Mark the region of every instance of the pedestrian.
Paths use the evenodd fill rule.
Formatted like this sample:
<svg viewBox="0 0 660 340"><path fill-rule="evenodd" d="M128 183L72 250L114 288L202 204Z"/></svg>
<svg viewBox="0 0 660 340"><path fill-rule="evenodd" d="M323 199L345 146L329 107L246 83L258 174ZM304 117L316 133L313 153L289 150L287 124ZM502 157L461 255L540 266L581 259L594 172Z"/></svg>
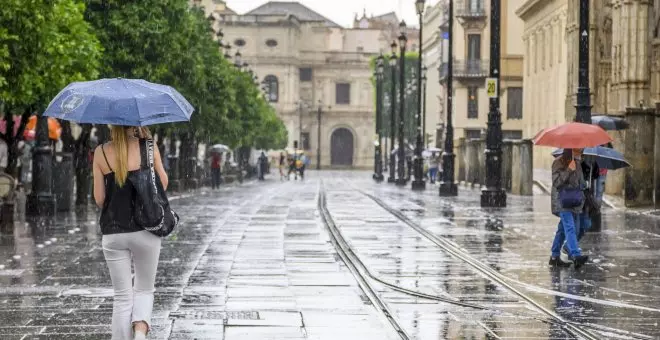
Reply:
<svg viewBox="0 0 660 340"><path fill-rule="evenodd" d="M279 164L280 180L283 180L285 176L284 171L285 167L287 164L287 158L283 151L280 153Z"/></svg>
<svg viewBox="0 0 660 340"><path fill-rule="evenodd" d="M563 262L560 257L561 248L565 240L569 253L569 258L574 264L576 268L581 266L588 260L588 256L582 255L577 240L577 233L579 226L579 215L583 212L584 204L584 194L583 190L585 185L580 162L581 150L577 149L570 150L566 149L561 156L556 158L552 165L552 176L551 209L553 214L561 218L553 241L549 265L556 267L565 267L570 266L571 262Z"/></svg>
<svg viewBox="0 0 660 340"><path fill-rule="evenodd" d="M439 160L437 156L436 152L432 152L432 153L428 161L429 167L429 174L430 184L434 184L437 178L437 175L439 167Z"/></svg>
<svg viewBox="0 0 660 340"><path fill-rule="evenodd" d="M268 161L268 159L264 152L262 151L258 160L258 167L259 171L258 175L258 179L262 181L265 180L264 175L267 169Z"/></svg>
<svg viewBox="0 0 660 340"><path fill-rule="evenodd" d="M6 171L8 164L8 147L6 141L2 138L0 138L0 173L4 173Z"/></svg>
<svg viewBox="0 0 660 340"><path fill-rule="evenodd" d="M111 141L98 147L94 155L93 167L94 187L94 196L96 203L101 209L100 226L102 234L102 246L112 282L114 293L112 323L112 340L144 340L151 328L151 320L154 298L154 286L161 245L161 238L136 226L133 217L134 194L135 188L127 179L129 172L138 171L141 167L140 138L152 138L147 128L113 126L111 130ZM168 188L168 178L163 166L159 149L154 149L154 166L164 189ZM131 271L132 264L135 272L134 278Z"/></svg>
<svg viewBox="0 0 660 340"><path fill-rule="evenodd" d="M213 152L211 158L211 162L212 184L212 189L217 189L220 187L221 181L221 172L222 158L221 154L217 152Z"/></svg>
<svg viewBox="0 0 660 340"><path fill-rule="evenodd" d="M304 154L300 154L298 159L296 163L297 170L300 175L301 180L304 180L304 175L306 167L308 164L308 157Z"/></svg>
<svg viewBox="0 0 660 340"><path fill-rule="evenodd" d="M294 173L294 179L297 180L298 175L296 166L297 160L297 156L293 155L293 156L290 155L288 160L289 166L289 170L287 175L287 179L290 180L290 177L291 173Z"/></svg>

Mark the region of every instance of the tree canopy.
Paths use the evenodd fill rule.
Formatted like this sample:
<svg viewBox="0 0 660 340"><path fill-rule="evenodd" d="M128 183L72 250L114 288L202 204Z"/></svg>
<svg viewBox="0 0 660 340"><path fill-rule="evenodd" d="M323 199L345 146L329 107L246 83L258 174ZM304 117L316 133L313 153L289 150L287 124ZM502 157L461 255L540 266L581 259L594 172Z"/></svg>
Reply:
<svg viewBox="0 0 660 340"><path fill-rule="evenodd" d="M279 141L284 125L272 123L280 119L260 95L258 84L247 73L240 70L223 57L210 22L204 15L203 10L189 6L188 0L88 0L87 18L94 28L105 50L102 59L101 73L105 77L139 78L172 86L181 92L196 109L190 124L174 124L168 129L191 131L201 140L224 143L231 146L256 146L258 140Z"/></svg>

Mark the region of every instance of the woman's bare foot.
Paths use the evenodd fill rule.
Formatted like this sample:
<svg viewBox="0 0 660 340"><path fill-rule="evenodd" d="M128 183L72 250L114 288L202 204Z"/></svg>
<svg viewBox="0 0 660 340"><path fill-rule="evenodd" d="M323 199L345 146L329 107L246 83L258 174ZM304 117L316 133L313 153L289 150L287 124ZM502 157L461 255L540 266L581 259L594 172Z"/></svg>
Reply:
<svg viewBox="0 0 660 340"><path fill-rule="evenodd" d="M148 331L148 326L145 322L141 321L142 322L138 322L134 323L134 340L144 340L146 339L146 335Z"/></svg>

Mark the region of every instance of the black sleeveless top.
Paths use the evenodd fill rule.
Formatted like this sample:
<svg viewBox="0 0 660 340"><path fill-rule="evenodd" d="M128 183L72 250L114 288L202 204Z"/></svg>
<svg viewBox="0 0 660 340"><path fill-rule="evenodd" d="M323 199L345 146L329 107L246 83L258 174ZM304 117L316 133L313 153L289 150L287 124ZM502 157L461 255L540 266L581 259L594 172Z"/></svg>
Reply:
<svg viewBox="0 0 660 340"><path fill-rule="evenodd" d="M128 181L120 188L115 180L115 174L109 163L102 145L101 149L107 165L111 172L104 175L105 197L100 219L100 227L103 235L135 232L144 230L134 224L133 217L133 204L135 193L132 183Z"/></svg>

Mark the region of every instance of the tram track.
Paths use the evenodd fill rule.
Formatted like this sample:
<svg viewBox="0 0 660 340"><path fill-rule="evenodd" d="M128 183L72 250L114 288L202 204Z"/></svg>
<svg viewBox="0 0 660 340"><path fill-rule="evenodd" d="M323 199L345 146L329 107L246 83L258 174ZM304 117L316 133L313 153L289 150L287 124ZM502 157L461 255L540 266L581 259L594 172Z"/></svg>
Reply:
<svg viewBox="0 0 660 340"><path fill-rule="evenodd" d="M541 313L551 318L552 322L560 325L566 332L579 339L596 340L602 339L602 336L593 332L589 329L596 329L596 327L581 324L569 321L545 307L535 300L515 287L510 281L509 278L501 274L482 262L476 259L466 252L453 242L445 238L436 235L430 232L413 221L400 211L390 206L381 199L358 188L354 188L363 195L369 198L385 210L428 240L453 257L461 261L483 276L496 283L532 306ZM638 339L647 339L647 337L627 332L625 332L625 336Z"/></svg>
<svg viewBox="0 0 660 340"><path fill-rule="evenodd" d="M359 276L358 280L369 287L372 294L378 299L378 303L374 305L381 309L390 322L396 323L395 329L402 334L406 334L387 307L386 303L379 298L376 291L369 283L370 279L377 282L390 289L413 297L441 302L453 305L514 316L529 319L533 319L546 324L553 324L564 330L566 334L576 339L583 339L590 340L607 338L600 334L593 333L595 331L605 332L629 339L653 339L653 337L641 334L598 325L578 323L567 320L542 305L521 291L512 284L511 279L497 272L485 264L474 258L457 245L451 241L431 233L394 208L378 198L350 184L356 191L372 200L403 223L453 257L458 259L483 276L507 290L538 311L542 315L532 315L507 311L458 299L448 295L433 295L399 286L384 279L370 270L354 251L334 222L326 204L326 194L322 180L319 192L318 207L324 222L331 234L333 243L337 249L342 251L340 255L349 268L353 267L352 272L357 271ZM401 339L410 339L405 337Z"/></svg>

